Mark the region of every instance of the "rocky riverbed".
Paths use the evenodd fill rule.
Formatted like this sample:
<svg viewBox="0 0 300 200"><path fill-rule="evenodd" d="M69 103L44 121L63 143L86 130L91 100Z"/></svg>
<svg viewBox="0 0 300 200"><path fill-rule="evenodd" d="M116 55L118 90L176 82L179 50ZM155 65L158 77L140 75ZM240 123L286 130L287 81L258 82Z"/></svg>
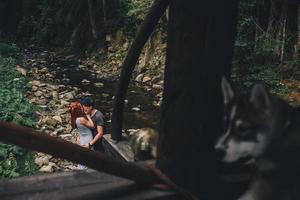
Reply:
<svg viewBox="0 0 300 200"><path fill-rule="evenodd" d="M78 135L77 130L72 130L70 123L70 116L68 112L68 106L71 101L87 96L92 96L96 102L96 106L99 105L99 109L107 116L108 127L110 127L112 107L112 103L116 86L116 81L121 68L108 68L107 66L98 64L88 59L74 62L75 57L66 56L62 57L53 52L47 51L37 51L27 50L25 53L25 61L29 68L27 75L30 79L31 91L28 95L30 101L38 106L38 110L36 114L38 121L36 128L44 134L48 134L55 137L59 137L68 141L75 143ZM148 126L156 128L159 120L159 109L162 99L162 87L163 81L157 76L150 77L144 74L137 74L133 85L129 89L126 101L124 123L125 131ZM77 165L71 162L53 157L42 153L35 153L35 162L39 167L41 172L68 171L76 169Z"/></svg>

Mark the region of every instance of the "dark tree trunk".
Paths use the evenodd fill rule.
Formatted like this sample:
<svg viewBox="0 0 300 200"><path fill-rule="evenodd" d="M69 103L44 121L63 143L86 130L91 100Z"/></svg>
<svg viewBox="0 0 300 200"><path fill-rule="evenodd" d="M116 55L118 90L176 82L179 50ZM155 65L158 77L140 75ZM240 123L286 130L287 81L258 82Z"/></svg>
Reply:
<svg viewBox="0 0 300 200"><path fill-rule="evenodd" d="M94 39L97 40L99 36L98 34L98 30L96 21L95 12L95 4L94 0L88 0L89 15L91 27L92 33Z"/></svg>
<svg viewBox="0 0 300 200"><path fill-rule="evenodd" d="M267 30L269 16L270 14L270 10L271 0L257 0L257 11L256 15L257 23L262 30L265 31Z"/></svg>
<svg viewBox="0 0 300 200"><path fill-rule="evenodd" d="M300 4L298 1L297 12L297 41L295 47L294 58L300 58Z"/></svg>
<svg viewBox="0 0 300 200"><path fill-rule="evenodd" d="M222 76L230 76L234 40L236 32L237 14L238 0L224 1L220 0L216 2L193 0L173 0L170 6L170 10L168 30L168 42L165 75L165 80L160 131L160 136L158 146L158 155L157 166L165 173L176 183L201 197L201 199L226 199L224 195L218 187L218 165L214 155L213 147L217 137L221 133L223 108L220 85Z"/></svg>
<svg viewBox="0 0 300 200"><path fill-rule="evenodd" d="M267 31L268 25L268 21L270 13L271 0L257 0L257 2L256 7L257 5L256 14L256 23L257 21L255 32L255 39L254 50L255 48L255 51L258 46L258 39L262 33Z"/></svg>

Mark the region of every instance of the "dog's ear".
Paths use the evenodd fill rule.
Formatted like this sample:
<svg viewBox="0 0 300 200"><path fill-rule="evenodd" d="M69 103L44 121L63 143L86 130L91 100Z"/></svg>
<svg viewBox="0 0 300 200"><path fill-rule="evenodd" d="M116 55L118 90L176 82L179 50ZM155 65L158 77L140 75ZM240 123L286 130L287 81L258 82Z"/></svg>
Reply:
<svg viewBox="0 0 300 200"><path fill-rule="evenodd" d="M270 107L270 97L264 85L260 83L254 85L251 91L250 100L251 103L256 107L263 110L268 111Z"/></svg>
<svg viewBox="0 0 300 200"><path fill-rule="evenodd" d="M226 78L223 75L222 79L221 84L224 101L224 104L227 105L232 101L234 97L234 93L231 86L230 85Z"/></svg>

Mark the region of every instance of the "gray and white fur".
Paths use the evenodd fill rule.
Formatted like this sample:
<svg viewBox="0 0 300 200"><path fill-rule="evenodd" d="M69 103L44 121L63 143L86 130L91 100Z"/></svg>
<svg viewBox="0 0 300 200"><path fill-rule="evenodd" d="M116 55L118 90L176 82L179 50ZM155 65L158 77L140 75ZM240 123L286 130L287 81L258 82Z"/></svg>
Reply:
<svg viewBox="0 0 300 200"><path fill-rule="evenodd" d="M225 114L225 129L224 133L217 141L215 148L219 155L221 160L226 163L239 163L245 165L251 162L255 162L257 169L257 177L249 189L239 200L293 200L300 199L300 160L298 157L300 154L300 110L290 106L284 101L274 96L269 94L264 85L259 83L254 85L249 96L245 95L239 96L235 95L227 80L223 78L222 83L222 89L224 98Z"/></svg>

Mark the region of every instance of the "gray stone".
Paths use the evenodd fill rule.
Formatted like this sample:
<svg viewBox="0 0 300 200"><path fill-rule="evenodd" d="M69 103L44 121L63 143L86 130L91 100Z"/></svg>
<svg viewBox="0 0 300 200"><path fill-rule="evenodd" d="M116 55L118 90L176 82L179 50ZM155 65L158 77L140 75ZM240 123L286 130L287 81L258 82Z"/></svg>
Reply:
<svg viewBox="0 0 300 200"><path fill-rule="evenodd" d="M151 79L149 76L144 76L146 77L143 77L142 82L144 83L146 83L152 80Z"/></svg>
<svg viewBox="0 0 300 200"><path fill-rule="evenodd" d="M139 74L135 79L135 81L140 82L142 82L144 74L143 76L143 74Z"/></svg>
<svg viewBox="0 0 300 200"><path fill-rule="evenodd" d="M101 88L105 85L103 83L99 82L98 83L94 83L95 86L99 88Z"/></svg>

